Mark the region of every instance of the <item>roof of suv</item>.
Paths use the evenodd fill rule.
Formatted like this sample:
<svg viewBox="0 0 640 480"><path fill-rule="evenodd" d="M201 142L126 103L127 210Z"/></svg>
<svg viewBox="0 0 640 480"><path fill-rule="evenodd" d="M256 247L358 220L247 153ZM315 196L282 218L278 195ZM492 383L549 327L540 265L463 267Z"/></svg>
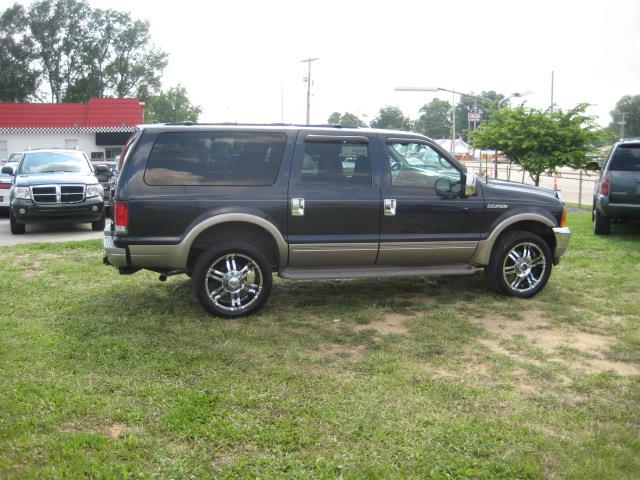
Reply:
<svg viewBox="0 0 640 480"><path fill-rule="evenodd" d="M176 122L174 123L165 123L145 124L139 125L139 129L173 129L181 127L192 129L225 129L244 130L249 129L254 130L273 130L274 128L288 130L307 130L316 132L321 131L325 133L338 132L350 133L355 135L369 133L391 134L401 136L421 137L426 139L429 138L419 133L385 129L378 129L366 127L345 126L338 124L323 124L311 125L276 123L269 124L247 123L204 123L182 122Z"/></svg>

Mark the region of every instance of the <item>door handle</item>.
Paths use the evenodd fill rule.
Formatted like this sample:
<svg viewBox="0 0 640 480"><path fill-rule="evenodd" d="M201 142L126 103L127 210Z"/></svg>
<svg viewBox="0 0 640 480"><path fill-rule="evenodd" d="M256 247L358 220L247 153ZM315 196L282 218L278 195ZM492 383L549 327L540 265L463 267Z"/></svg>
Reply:
<svg viewBox="0 0 640 480"><path fill-rule="evenodd" d="M384 199L384 215L387 216L395 216L396 214L396 199Z"/></svg>
<svg viewBox="0 0 640 480"><path fill-rule="evenodd" d="M292 216L304 216L304 211L305 203L304 198L292 198L291 201L291 212Z"/></svg>

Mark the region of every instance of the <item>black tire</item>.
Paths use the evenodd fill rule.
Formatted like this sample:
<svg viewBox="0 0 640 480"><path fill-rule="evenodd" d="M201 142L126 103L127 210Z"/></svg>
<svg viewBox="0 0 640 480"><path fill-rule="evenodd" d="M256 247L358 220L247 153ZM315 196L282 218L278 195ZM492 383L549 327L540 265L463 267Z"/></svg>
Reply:
<svg viewBox="0 0 640 480"><path fill-rule="evenodd" d="M605 216L601 214L597 208L594 211L593 216L594 234L599 235L609 235L611 228L611 222L610 218Z"/></svg>
<svg viewBox="0 0 640 480"><path fill-rule="evenodd" d="M10 209L10 229L12 234L17 235L24 234L26 230L26 225L17 222L13 214Z"/></svg>
<svg viewBox="0 0 640 480"><path fill-rule="evenodd" d="M228 242L210 248L204 251L198 258L191 273L194 292L202 305L206 310L215 315L228 318L232 318L249 315L255 312L263 306L270 294L272 286L272 275L269 263L263 253L251 244L244 242ZM215 268L218 275L209 276L209 272ZM216 297L215 292L220 292ZM248 272L242 275L244 270Z"/></svg>
<svg viewBox="0 0 640 480"><path fill-rule="evenodd" d="M546 284L550 276L553 263L551 250L547 243L539 236L533 233L525 231L513 231L505 234L500 237L494 246L489 264L485 269L485 275L489 288L505 295L521 298L531 298L541 291Z"/></svg>
<svg viewBox="0 0 640 480"><path fill-rule="evenodd" d="M91 223L92 230L95 231L102 231L105 229L106 221L105 213L103 212L101 219Z"/></svg>

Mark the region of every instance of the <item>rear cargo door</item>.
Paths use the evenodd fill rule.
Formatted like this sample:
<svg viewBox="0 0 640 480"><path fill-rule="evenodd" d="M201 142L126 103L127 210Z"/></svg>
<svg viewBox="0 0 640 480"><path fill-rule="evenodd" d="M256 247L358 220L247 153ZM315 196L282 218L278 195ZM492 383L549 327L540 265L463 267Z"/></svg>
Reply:
<svg viewBox="0 0 640 480"><path fill-rule="evenodd" d="M613 154L609 168L610 175L610 193L609 195L610 203L617 204L636 204L640 205L640 143L620 145Z"/></svg>

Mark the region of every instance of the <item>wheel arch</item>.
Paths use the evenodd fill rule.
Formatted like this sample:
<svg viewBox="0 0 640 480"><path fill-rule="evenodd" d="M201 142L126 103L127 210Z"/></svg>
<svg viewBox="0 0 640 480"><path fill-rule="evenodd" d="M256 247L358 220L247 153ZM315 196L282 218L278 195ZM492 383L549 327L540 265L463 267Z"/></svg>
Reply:
<svg viewBox="0 0 640 480"><path fill-rule="evenodd" d="M472 263L480 265L488 265L490 261L491 256L494 246L500 237L509 232L519 230L531 232L536 234L542 237L548 245L553 253L555 246L555 238L552 228L557 227L557 222L553 219L545 215L538 213L519 213L498 221L491 231L491 233L488 238L479 242L478 247L470 261Z"/></svg>
<svg viewBox="0 0 640 480"><path fill-rule="evenodd" d="M276 226L266 219L252 214L242 213L226 213L211 217L197 224L189 233L182 243L186 255L185 264L190 269L198 254L218 242L230 240L240 240L250 243L261 250L269 261L272 267L282 267L286 265L288 253L288 247L284 238Z"/></svg>

